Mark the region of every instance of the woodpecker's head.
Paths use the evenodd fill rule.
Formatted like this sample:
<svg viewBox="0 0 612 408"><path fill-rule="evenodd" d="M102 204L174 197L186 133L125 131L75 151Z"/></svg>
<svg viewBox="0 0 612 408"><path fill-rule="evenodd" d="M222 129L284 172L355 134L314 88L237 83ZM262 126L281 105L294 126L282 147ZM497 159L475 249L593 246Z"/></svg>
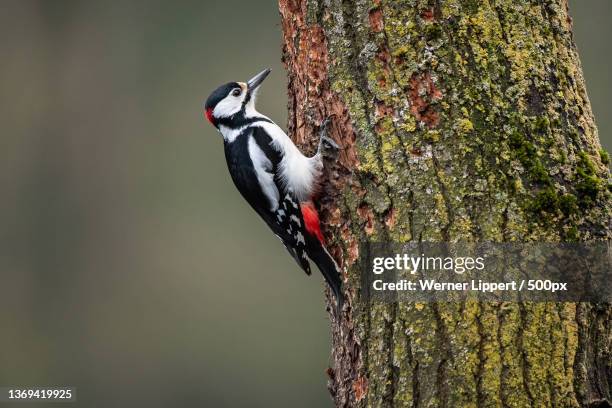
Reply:
<svg viewBox="0 0 612 408"><path fill-rule="evenodd" d="M255 102L257 92L260 85L272 70L266 69L245 82L230 82L222 85L212 92L205 103L204 112L207 119L217 128L221 125L232 127L241 126L241 122L247 118L256 115Z"/></svg>

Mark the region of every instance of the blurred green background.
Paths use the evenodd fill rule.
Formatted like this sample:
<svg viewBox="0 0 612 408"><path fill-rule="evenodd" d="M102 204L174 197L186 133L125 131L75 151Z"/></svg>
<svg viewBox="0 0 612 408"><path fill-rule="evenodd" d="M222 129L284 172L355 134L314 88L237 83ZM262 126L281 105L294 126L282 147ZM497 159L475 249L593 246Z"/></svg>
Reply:
<svg viewBox="0 0 612 408"><path fill-rule="evenodd" d="M309 280L294 264L278 242L236 192L227 174L220 135L202 119L201 104L213 87L230 80L245 80L266 66L274 70L260 93L259 108L282 125L286 120L285 74L280 61L281 37L277 4L273 1L47 1L3 0L0 4L0 385L70 385L78 387L78 406L133 407L207 406L213 407L331 407L324 374L329 358L329 322L323 307L322 280L317 273ZM611 3L607 0L571 1L575 30L590 95L604 146L612 151L609 65L612 61Z"/></svg>

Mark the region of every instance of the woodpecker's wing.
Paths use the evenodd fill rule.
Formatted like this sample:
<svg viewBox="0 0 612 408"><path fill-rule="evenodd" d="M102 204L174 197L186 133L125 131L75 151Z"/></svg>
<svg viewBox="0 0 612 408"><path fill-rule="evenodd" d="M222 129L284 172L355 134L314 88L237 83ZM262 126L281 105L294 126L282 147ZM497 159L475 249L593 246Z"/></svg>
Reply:
<svg viewBox="0 0 612 408"><path fill-rule="evenodd" d="M304 223L299 203L288 192L279 203L279 207L275 213L276 218L275 225L271 227L288 251L307 275L312 274L306 252L306 242L302 231Z"/></svg>
<svg viewBox="0 0 612 408"><path fill-rule="evenodd" d="M253 165L259 198L254 198L255 194L249 194L250 198L243 194L247 200L272 230L301 268L309 275L311 274L310 266L306 252L306 244L303 232L304 222L299 202L293 195L292 191L284 187L280 179L278 168L283 157L281 152L272 146L272 139L268 133L260 127L255 126L251 128L247 144L249 158ZM252 189L256 186L252 185L248 187Z"/></svg>
<svg viewBox="0 0 612 408"><path fill-rule="evenodd" d="M270 210L273 218L263 217L267 224L281 241L289 253L306 274L311 275L310 266L306 252L306 243L303 232L304 222L299 202L295 197L292 191L284 186L280 179L278 168L283 157L282 153L272 145L272 138L262 127L254 127L251 136L254 142L268 160L262 167L267 177L257 177L264 191L276 191L276 194L268 194L271 203Z"/></svg>

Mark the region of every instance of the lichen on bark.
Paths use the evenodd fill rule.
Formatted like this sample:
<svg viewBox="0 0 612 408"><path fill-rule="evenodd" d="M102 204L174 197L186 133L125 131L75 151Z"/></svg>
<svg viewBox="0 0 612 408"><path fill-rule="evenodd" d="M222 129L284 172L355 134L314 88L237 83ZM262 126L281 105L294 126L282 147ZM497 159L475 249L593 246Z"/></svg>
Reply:
<svg viewBox="0 0 612 408"><path fill-rule="evenodd" d="M337 406L485 407L492 406L585 406L594 401L611 398L612 314L609 306L564 303L362 304L360 297L359 243L381 241L580 241L610 239L611 187L607 153L601 149L571 29L566 0L279 0L284 40L283 57L289 76L289 134L306 150L314 150L318 126L328 115L333 115L331 135L342 147L340 162L322 197L321 206L326 233L334 255L344 268L349 307L340 322L333 322L333 363L329 371L331 392Z"/></svg>

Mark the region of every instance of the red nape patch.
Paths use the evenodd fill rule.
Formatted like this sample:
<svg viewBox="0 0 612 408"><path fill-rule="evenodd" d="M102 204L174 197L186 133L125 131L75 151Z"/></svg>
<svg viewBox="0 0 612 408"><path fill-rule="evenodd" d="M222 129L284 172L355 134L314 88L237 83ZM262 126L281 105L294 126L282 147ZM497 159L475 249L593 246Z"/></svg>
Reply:
<svg viewBox="0 0 612 408"><path fill-rule="evenodd" d="M205 112L205 115L209 122L214 125L214 121L213 110L212 108L207 108Z"/></svg>
<svg viewBox="0 0 612 408"><path fill-rule="evenodd" d="M308 201L300 204L301 210L305 225L305 228L308 233L315 236L323 245L324 243L324 238L320 228L320 223L318 214L312 202Z"/></svg>

